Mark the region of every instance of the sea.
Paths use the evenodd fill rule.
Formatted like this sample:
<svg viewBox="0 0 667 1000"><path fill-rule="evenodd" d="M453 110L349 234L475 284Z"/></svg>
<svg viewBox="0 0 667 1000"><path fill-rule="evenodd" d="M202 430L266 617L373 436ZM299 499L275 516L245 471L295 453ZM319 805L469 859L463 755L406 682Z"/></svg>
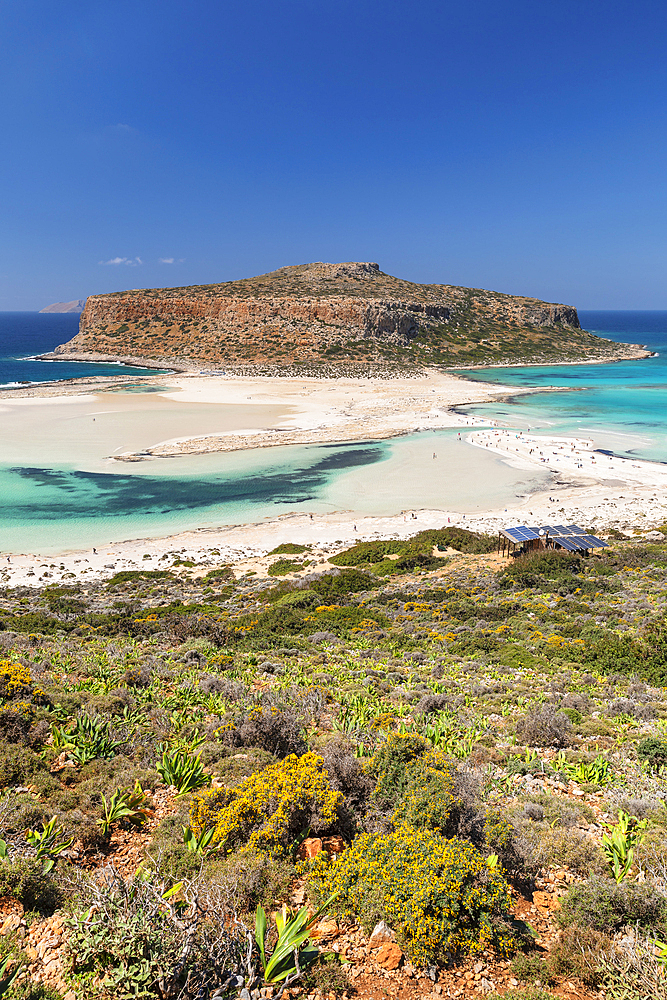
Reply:
<svg viewBox="0 0 667 1000"><path fill-rule="evenodd" d="M396 514L403 510L438 509L473 513L505 505L545 487L549 479L545 471L511 468L498 457L460 442L456 428L420 433L389 440L339 445L286 447L123 465L108 461L93 466L83 461L2 461L2 409L0 400L0 551L55 553L132 538L157 537L195 528L254 522L297 511L319 513L342 511L379 515ZM644 344L657 356L641 360L615 363L471 370L464 374L473 379L520 387L572 389L506 397L493 403L462 408L460 412L540 434L594 437L598 446L623 456L667 462L667 312L614 312L579 312L583 327L615 340ZM79 316L66 314L0 313L0 383L5 385L71 378L91 374L147 374L146 370L115 365L40 361L34 358L75 335ZM143 391L139 378L134 391Z"/></svg>
<svg viewBox="0 0 667 1000"><path fill-rule="evenodd" d="M128 375L155 374L153 370L115 364L40 360L35 356L52 351L55 347L72 339L78 331L79 314L46 314L31 312L0 312L0 388L25 383L35 383L96 375Z"/></svg>
<svg viewBox="0 0 667 1000"><path fill-rule="evenodd" d="M461 373L472 379L525 388L557 387L574 390L569 392L540 392L480 406L461 408L464 413L498 420L502 425L540 433L593 438L598 447L623 457L667 462L667 311L582 311L578 313L582 327L592 332L616 341L643 344L656 355L650 358L606 364L579 364L476 369Z"/></svg>

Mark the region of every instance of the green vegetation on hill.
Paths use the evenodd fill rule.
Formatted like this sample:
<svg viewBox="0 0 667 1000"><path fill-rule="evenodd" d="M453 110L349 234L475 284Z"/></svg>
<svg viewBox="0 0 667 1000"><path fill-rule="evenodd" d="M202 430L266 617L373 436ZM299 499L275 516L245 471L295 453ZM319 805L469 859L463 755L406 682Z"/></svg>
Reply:
<svg viewBox="0 0 667 1000"><path fill-rule="evenodd" d="M665 997L667 822L667 542L616 540L603 553L584 558L547 552L502 563L491 538L451 527L399 541L362 542L331 557L336 569L288 581L259 576L237 579L227 565L116 574L104 583L0 590L0 904L5 912L32 910L25 936L8 936L0 952L27 963L35 991L42 966L28 949L57 930L62 942L55 988L103 998L232 998L279 988L271 970L279 966L303 996L349 991L363 973L368 993L385 988L381 962L395 961L398 981L430 992L434 976L445 993L483 980L501 993L512 976L529 995L557 996L567 983L611 996ZM384 952L367 946L369 935L381 919L390 927ZM308 914L322 904L327 920L309 929ZM300 555L301 546L286 544L275 556ZM19 979L7 997L28 997ZM282 904L290 908L293 923L282 926ZM395 573L385 568L418 557Z"/></svg>

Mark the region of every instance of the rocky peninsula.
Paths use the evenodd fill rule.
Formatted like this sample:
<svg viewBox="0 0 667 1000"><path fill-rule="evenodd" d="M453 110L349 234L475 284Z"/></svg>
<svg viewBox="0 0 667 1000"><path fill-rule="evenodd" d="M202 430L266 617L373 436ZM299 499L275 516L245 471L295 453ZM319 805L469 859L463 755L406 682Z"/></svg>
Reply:
<svg viewBox="0 0 667 1000"><path fill-rule="evenodd" d="M618 344L581 330L576 308L526 297L440 284L418 284L383 273L377 263L351 262L343 263L315 263L286 267L258 277L209 285L161 289L134 290L89 296L81 317L79 333L69 342L56 348L51 357L85 360L117 360L200 368L265 365L288 368L296 364L339 366L353 364L464 367L474 365L616 360L649 355L640 345Z"/></svg>

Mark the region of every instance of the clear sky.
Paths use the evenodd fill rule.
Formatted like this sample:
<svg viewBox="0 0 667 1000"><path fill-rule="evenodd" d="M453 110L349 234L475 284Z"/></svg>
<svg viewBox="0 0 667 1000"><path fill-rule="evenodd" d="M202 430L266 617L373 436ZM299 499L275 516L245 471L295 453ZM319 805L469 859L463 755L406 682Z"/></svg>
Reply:
<svg viewBox="0 0 667 1000"><path fill-rule="evenodd" d="M306 261L371 260L388 272L412 280L484 287L592 308L667 309L667 3L642 0L353 0L4 0L0 5L0 309L38 309L49 303L117 289L205 283L243 277Z"/></svg>

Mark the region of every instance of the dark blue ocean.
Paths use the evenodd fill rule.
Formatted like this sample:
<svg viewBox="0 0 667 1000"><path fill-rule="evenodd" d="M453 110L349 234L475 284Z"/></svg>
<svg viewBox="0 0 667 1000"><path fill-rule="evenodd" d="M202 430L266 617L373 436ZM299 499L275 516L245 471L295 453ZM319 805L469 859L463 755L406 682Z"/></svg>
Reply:
<svg viewBox="0 0 667 1000"><path fill-rule="evenodd" d="M22 382L39 382L80 377L88 375L147 374L148 369L117 365L66 361L49 362L34 360L35 355L50 352L57 346L70 340L78 332L79 314L45 314L30 312L0 312L0 386L7 386Z"/></svg>

